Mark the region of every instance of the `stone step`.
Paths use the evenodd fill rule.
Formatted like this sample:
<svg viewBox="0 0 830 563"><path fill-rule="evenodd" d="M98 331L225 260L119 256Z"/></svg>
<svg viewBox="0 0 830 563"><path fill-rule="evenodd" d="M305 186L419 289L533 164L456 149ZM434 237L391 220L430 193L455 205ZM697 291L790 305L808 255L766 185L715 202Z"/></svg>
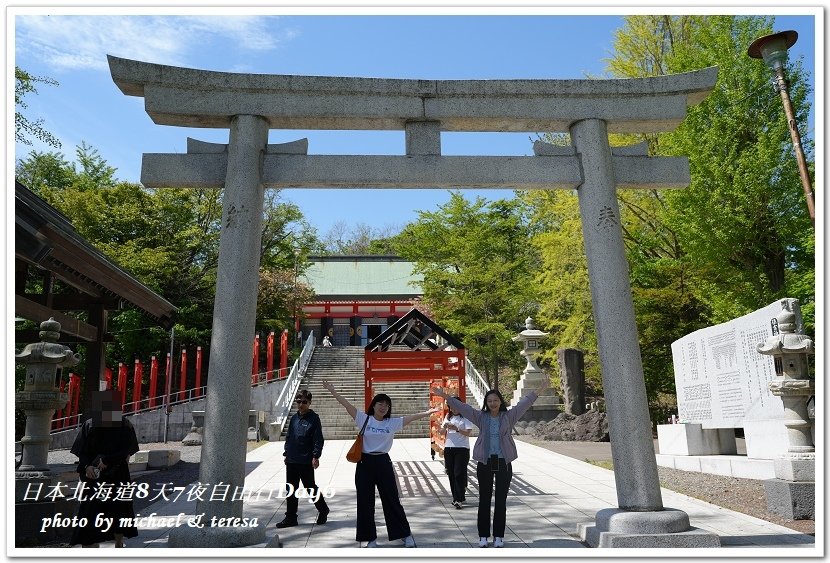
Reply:
<svg viewBox="0 0 830 563"><path fill-rule="evenodd" d="M313 354L300 388L309 390L313 396L312 409L320 416L325 439L353 439L356 433L354 422L340 405L322 385L323 380L329 380L338 392L361 411L364 403L364 360L363 347L316 347ZM379 383L373 386L374 393L387 393L392 400L394 416L399 416L426 411L429 407L429 383L411 382ZM425 418L409 424L396 435L400 437L426 437L429 432L429 418ZM289 417L296 413L296 403L289 412ZM283 428L283 437L288 429Z"/></svg>

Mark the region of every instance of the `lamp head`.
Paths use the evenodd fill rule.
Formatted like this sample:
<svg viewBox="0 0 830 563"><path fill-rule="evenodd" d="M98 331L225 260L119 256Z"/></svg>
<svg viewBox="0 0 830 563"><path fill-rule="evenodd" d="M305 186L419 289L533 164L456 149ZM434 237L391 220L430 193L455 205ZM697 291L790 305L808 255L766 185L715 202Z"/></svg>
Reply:
<svg viewBox="0 0 830 563"><path fill-rule="evenodd" d="M761 59L773 70L783 66L786 62L787 58L787 50L797 41L798 35L796 31L792 30L785 31L763 36L752 42L747 51L750 57Z"/></svg>

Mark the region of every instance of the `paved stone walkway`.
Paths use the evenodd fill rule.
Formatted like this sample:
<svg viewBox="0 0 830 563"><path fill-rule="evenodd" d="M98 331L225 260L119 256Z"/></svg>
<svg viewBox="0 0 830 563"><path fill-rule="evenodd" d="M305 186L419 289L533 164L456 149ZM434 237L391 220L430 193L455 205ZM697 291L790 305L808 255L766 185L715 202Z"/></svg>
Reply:
<svg viewBox="0 0 830 563"><path fill-rule="evenodd" d="M597 510L617 506L614 478L611 471L517 440L519 458L514 464L514 476L508 501L506 549L541 548L534 555L563 556L562 548L586 550L577 533L577 524L593 521ZM476 516L477 482L471 465L467 505L461 510L453 508L442 459L430 460L428 438L418 439L396 439L390 454L396 467L404 506L419 548L418 555L446 555L446 548L477 548ZM351 441L327 441L317 476L318 483L334 494L328 501L331 511L327 525L315 525L316 511L308 501L300 500L299 526L278 531L285 549L302 549L301 556L333 554L329 548L356 548L354 523L355 513L354 467L344 459ZM776 555L784 556L790 548L799 548L793 555L805 556L818 554L814 538L784 527L663 489L663 505L687 511L693 526L720 534L723 548L711 550L672 550L670 555L688 554L714 556L726 549L741 547L745 550L732 555L769 554L768 548L783 548ZM280 491L284 482L283 443L275 441L248 453L246 487L251 490ZM244 504L244 516L265 525L268 540L277 532L274 525L283 518L285 500L276 498L269 500L252 498ZM195 512L195 501L187 501L184 494L176 501L159 501L140 511L139 516L190 515ZM127 540L128 548L165 547L169 527L144 526L138 537ZM381 548L404 549L400 541L388 542L379 501L377 502L378 542ZM491 549L486 552L479 550L474 555L505 553Z"/></svg>

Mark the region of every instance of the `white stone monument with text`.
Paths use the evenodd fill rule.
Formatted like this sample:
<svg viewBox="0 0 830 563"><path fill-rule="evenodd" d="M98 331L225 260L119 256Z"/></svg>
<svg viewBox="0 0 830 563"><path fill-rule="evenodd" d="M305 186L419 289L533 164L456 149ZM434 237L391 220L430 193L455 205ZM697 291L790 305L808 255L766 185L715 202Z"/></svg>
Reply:
<svg viewBox="0 0 830 563"><path fill-rule="evenodd" d="M689 438L692 442L712 443L713 432L718 434L722 443L725 429L743 428L748 458L774 459L787 451L788 443L782 399L770 392L769 383L777 377L773 358L758 353L757 347L777 332L776 317L785 309L795 312L797 325L802 326L798 301L794 299L782 299L754 312L721 324L698 330L674 342L672 347L679 419L682 425L670 425L695 434ZM668 434L671 429L662 429L667 436L660 439L661 453L674 453L663 448L664 440L668 449L677 448L677 443L669 445ZM685 455L709 455L719 453L735 453L731 451L704 451L696 450Z"/></svg>

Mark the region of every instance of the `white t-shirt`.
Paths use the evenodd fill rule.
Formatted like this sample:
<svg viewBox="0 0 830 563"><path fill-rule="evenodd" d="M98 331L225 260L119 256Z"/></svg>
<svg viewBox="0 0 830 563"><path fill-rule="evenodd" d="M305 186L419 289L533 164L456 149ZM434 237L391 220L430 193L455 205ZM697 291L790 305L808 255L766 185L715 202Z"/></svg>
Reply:
<svg viewBox="0 0 830 563"><path fill-rule="evenodd" d="M394 434L403 428L403 417L391 417L382 421L378 421L374 416L368 416L369 420L366 425L363 437L362 453L374 453L379 452L388 453L392 446ZM358 411L355 418L355 425L357 430L360 431L368 415L363 412Z"/></svg>
<svg viewBox="0 0 830 563"><path fill-rule="evenodd" d="M468 437L454 430L447 429L445 444L445 448L449 447L458 448L470 448ZM460 415L452 415L445 421L455 426L460 430L468 430L472 429L472 423Z"/></svg>

